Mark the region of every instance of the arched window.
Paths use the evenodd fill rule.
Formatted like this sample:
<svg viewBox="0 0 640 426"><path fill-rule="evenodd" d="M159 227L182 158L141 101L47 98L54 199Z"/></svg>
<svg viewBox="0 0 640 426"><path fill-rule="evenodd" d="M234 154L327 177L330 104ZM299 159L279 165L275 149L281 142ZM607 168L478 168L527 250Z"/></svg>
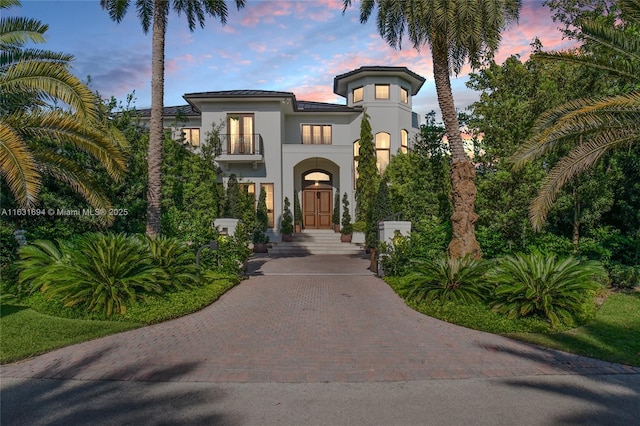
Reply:
<svg viewBox="0 0 640 426"><path fill-rule="evenodd" d="M383 173L390 160L390 134L385 132L380 132L375 135L375 141L377 162L377 166L380 173Z"/></svg>
<svg viewBox="0 0 640 426"><path fill-rule="evenodd" d="M401 152L405 154L408 152L408 132L404 129L402 129L401 132Z"/></svg>

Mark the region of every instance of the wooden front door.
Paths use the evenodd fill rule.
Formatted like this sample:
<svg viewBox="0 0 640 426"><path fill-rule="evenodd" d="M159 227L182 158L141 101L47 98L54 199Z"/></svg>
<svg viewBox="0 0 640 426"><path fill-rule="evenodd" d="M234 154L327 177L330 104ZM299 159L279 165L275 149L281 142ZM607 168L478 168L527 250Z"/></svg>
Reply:
<svg viewBox="0 0 640 426"><path fill-rule="evenodd" d="M305 228L316 229L332 229L332 189L305 189L303 192L303 223Z"/></svg>

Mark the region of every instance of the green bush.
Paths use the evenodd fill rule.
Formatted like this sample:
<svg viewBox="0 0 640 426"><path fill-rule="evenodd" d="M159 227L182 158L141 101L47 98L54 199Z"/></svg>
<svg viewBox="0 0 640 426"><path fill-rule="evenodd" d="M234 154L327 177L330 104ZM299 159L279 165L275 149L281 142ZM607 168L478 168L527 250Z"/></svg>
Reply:
<svg viewBox="0 0 640 426"><path fill-rule="evenodd" d="M144 242L148 247L151 258L155 265L163 269L168 277L166 289L178 289L198 284L198 278L196 274L195 256L192 249L185 243L175 238L169 238L162 236L152 239L147 236L142 237Z"/></svg>
<svg viewBox="0 0 640 426"><path fill-rule="evenodd" d="M341 228L340 232L345 235L351 234L353 231L353 226L351 222L351 216L349 210L349 203L348 194L345 192L342 199L342 205L343 207L341 223Z"/></svg>
<svg viewBox="0 0 640 426"><path fill-rule="evenodd" d="M489 277L496 285L492 307L495 311L506 314L510 318L514 318L538 315L548 320L554 328L564 323L569 324L584 312L588 303L588 295L598 288L598 282L604 274L604 270L599 263L592 261L582 262L572 256L557 260L555 255L544 255L538 252L530 254L518 254L501 258Z"/></svg>
<svg viewBox="0 0 640 426"><path fill-rule="evenodd" d="M612 264L607 267L607 271L609 275L610 282L612 287L624 289L631 289L640 286L640 266L631 266L620 264Z"/></svg>
<svg viewBox="0 0 640 426"><path fill-rule="evenodd" d="M28 284L31 291L41 291L49 298L59 299L65 306L80 306L90 311L103 311L108 317L115 313L126 314L128 306L134 304L136 300L151 292L160 293L167 280L167 274L162 268L154 264L147 248L139 239L120 234L88 234L71 243L60 242L58 247L53 242L40 240L19 249L19 265L22 269L19 278L21 284Z"/></svg>
<svg viewBox="0 0 640 426"><path fill-rule="evenodd" d="M413 265L412 260L433 260L439 257L446 249L449 239L449 229L448 225L442 223L435 217L423 218L413 225L416 230L408 236L396 236L393 240L393 244L384 243L380 243L380 256L381 262L385 275L399 276L403 276L411 272Z"/></svg>
<svg viewBox="0 0 640 426"><path fill-rule="evenodd" d="M436 300L442 302L451 301L463 303L473 303L481 300L486 296L488 287L485 276L490 263L486 261L473 259L469 256L458 259L442 255L436 259L428 261L415 261L415 271L406 276L407 287L405 289L407 297L420 301L430 302Z"/></svg>
<svg viewBox="0 0 640 426"><path fill-rule="evenodd" d="M367 228L367 223L364 221L357 221L352 224L352 228L353 232L365 232Z"/></svg>
<svg viewBox="0 0 640 426"><path fill-rule="evenodd" d="M284 202L284 208L280 227L281 229L281 233L284 235L292 234L294 229L293 228L293 217L290 208L290 203L288 197L285 197Z"/></svg>

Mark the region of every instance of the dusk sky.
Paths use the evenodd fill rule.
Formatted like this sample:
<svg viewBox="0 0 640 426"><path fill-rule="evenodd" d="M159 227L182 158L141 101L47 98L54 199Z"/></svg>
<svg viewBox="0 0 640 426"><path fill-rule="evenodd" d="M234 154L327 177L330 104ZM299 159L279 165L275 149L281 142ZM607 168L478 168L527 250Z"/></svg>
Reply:
<svg viewBox="0 0 640 426"><path fill-rule="evenodd" d="M418 53L407 40L399 51L388 46L376 32L375 16L365 25L359 23L359 2L342 15L342 0L263 1L248 0L245 8L239 11L229 2L229 14L226 26L209 17L205 27L190 33L184 16L170 16L166 39L165 106L185 104L182 94L192 92L243 89L290 91L300 100L344 103L344 99L333 93L333 77L365 65L405 66L428 79L414 101L414 110L422 117L431 110L438 110L429 51L426 47ZM120 24L111 21L107 12L102 10L98 1L22 0L23 6L2 13L39 19L48 25L47 42L36 47L74 54L73 72L84 81L90 75L93 87L104 97L114 96L120 100L135 90L136 108L150 107L151 34L144 35L136 13L134 0L126 17ZM531 42L538 36L546 49L562 49L571 45L561 35L550 16L550 11L538 1L524 0L519 22L506 31L495 61L501 63L511 54L529 55ZM453 78L454 98L459 109L463 109L478 98L478 93L466 89L468 68L457 78Z"/></svg>

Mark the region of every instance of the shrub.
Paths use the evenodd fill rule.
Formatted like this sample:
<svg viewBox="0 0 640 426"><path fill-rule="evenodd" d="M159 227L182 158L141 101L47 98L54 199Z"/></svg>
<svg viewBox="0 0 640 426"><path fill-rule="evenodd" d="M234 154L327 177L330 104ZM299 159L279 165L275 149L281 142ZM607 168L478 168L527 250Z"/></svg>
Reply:
<svg viewBox="0 0 640 426"><path fill-rule="evenodd" d="M151 258L155 265L163 269L167 275L168 279L166 282L168 288L180 288L192 286L198 283L198 279L196 275L195 256L189 246L185 243L177 239L160 236L155 239L144 236L143 241L148 247Z"/></svg>
<svg viewBox="0 0 640 426"><path fill-rule="evenodd" d="M414 226L417 229L408 236L395 236L391 245L385 242L380 243L380 256L381 262L385 275L399 276L403 276L411 272L413 265L412 260L433 260L439 257L446 249L449 239L449 232L448 225L441 223L437 217L420 219Z"/></svg>
<svg viewBox="0 0 640 426"><path fill-rule="evenodd" d="M347 235L353 233L353 226L351 222L351 216L349 210L349 203L348 194L345 192L342 199L343 212L342 213L341 228L340 233Z"/></svg>
<svg viewBox="0 0 640 426"><path fill-rule="evenodd" d="M564 323L571 323L576 317L584 312L587 295L598 287L598 281L605 272L599 263L592 261L582 262L572 256L557 260L555 255L546 255L536 252L528 255L519 254L502 258L492 272L491 279L496 285L492 309L505 314L510 318L526 317L532 315L539 315L547 319L554 328Z"/></svg>
<svg viewBox="0 0 640 426"><path fill-rule="evenodd" d="M640 266L631 266L620 264L613 264L607 267L607 271L609 275L611 286L616 288L627 289L631 289L640 285Z"/></svg>
<svg viewBox="0 0 640 426"><path fill-rule="evenodd" d="M485 277L489 264L487 261L473 259L469 256L462 258L450 258L444 254L434 260L424 261L414 260L416 269L406 277L407 281L406 293L407 297L420 301L430 302L436 300L441 302L450 301L465 303L472 303L483 299L487 292L487 285Z"/></svg>
<svg viewBox="0 0 640 426"><path fill-rule="evenodd" d="M90 311L103 311L108 317L115 313L125 314L129 306L149 292L160 293L167 279L167 275L161 267L154 265L147 247L139 239L120 234L88 234L77 239L73 244L60 242L58 247L50 241L37 241L32 245L22 247L19 251L21 271L19 278L21 283L30 284L31 291L41 290L47 298L57 298L66 306L81 306Z"/></svg>
<svg viewBox="0 0 640 426"><path fill-rule="evenodd" d="M293 197L294 203L294 222L297 226L298 225L302 226L303 222L302 211L298 195L295 192Z"/></svg>
<svg viewBox="0 0 640 426"><path fill-rule="evenodd" d="M290 203L288 197L285 197L284 202L284 208L280 228L281 226L281 233L285 235L292 234L293 232L293 219L292 214L290 208Z"/></svg>

